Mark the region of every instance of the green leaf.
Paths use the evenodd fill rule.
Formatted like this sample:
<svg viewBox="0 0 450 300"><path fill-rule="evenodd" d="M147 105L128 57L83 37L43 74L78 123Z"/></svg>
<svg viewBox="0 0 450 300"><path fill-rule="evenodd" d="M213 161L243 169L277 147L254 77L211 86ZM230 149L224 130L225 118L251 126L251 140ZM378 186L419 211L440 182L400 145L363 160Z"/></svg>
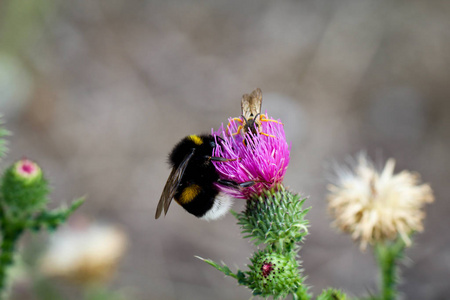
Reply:
<svg viewBox="0 0 450 300"><path fill-rule="evenodd" d="M62 208L56 209L52 211L44 211L37 215L34 219L30 220L27 227L32 229L36 231L42 228L47 228L53 230L66 221L70 215L84 203L85 199L86 198L82 197L75 200L71 203L70 207L66 208Z"/></svg>
<svg viewBox="0 0 450 300"><path fill-rule="evenodd" d="M245 274L238 270L238 273L236 274L231 271L228 266L223 263L220 265L213 261L209 259L205 259L201 257L197 256L194 256L197 258L207 263L226 275L234 278L238 280L238 282L243 281L245 278Z"/></svg>

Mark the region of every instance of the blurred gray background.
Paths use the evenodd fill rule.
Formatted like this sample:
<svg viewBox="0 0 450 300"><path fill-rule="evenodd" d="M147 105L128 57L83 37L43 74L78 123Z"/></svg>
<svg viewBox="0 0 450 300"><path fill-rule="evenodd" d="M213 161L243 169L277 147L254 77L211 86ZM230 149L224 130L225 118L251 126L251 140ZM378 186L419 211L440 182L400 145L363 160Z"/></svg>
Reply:
<svg viewBox="0 0 450 300"><path fill-rule="evenodd" d="M118 224L129 234L129 247L111 286L131 290L131 299L249 299L250 292L193 257L197 255L244 268L253 249L251 244L242 238L232 215L211 223L198 220L174 204L165 218L154 220L156 205L168 175L167 154L179 139L191 133L206 133L240 113L240 97L259 86L263 92L263 110L283 121L288 140L292 143L291 161L284 182L293 190L309 196L311 231L301 253L307 281L316 295L325 287L340 287L350 294L359 296L376 287L377 274L371 251L362 254L350 238L331 229L326 207L326 186L333 162L343 162L362 149L380 164L389 157L397 158L396 171L407 169L419 172L435 191L436 202L426 208L425 232L416 236L415 245L407 251L410 261L402 270L405 282L399 287L406 299L449 299L450 257L449 213L450 175L450 1L437 0L249 1L140 1L133 0L73 1L43 0L37 1L5 0L0 3L0 108L9 129L15 134L10 139L10 152L3 167L24 155L37 161L44 169L54 188L52 198L55 206L85 193L89 199L78 213ZM237 201L233 209L240 211L245 203Z"/></svg>

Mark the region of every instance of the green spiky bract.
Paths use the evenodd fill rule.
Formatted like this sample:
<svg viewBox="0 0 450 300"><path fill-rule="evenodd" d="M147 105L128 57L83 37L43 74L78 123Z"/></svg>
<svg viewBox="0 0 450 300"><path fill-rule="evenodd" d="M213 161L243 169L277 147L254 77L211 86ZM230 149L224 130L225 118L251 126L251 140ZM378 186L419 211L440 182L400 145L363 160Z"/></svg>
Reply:
<svg viewBox="0 0 450 300"><path fill-rule="evenodd" d="M257 245L264 244L270 246L275 250L282 253L294 253L299 249L296 249L297 243L302 242L304 238L308 233L308 221L304 218L309 209L302 209L306 198L301 197L286 190L283 186L279 186L276 190L266 191L262 196L256 197L247 201L246 211L235 215L241 228L245 238L249 238Z"/></svg>

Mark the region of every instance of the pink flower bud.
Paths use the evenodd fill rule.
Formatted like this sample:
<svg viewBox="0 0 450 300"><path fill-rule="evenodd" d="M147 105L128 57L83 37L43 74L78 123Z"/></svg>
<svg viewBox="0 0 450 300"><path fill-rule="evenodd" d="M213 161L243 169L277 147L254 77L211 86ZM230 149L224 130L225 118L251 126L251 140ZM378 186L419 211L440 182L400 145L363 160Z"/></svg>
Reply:
<svg viewBox="0 0 450 300"><path fill-rule="evenodd" d="M23 158L15 163L13 168L14 172L18 179L21 179L27 182L30 182L42 176L42 172L40 167L35 163L29 159Z"/></svg>

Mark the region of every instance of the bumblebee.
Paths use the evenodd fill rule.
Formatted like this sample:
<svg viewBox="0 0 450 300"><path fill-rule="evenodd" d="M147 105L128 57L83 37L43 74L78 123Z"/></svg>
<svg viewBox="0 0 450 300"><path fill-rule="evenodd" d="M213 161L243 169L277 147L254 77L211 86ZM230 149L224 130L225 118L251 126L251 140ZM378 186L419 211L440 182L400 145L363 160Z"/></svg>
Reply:
<svg viewBox="0 0 450 300"><path fill-rule="evenodd" d="M209 135L191 135L182 139L173 149L169 156L169 164L173 167L162 193L156 210L155 219L159 218L163 210L165 215L173 199L187 211L199 218L207 220L212 220L217 219L227 213L232 204L232 197L220 191L216 185L216 183L237 189L252 186L256 181L243 182L239 184L233 181L221 180L212 161L224 162L237 160L212 156L213 150L222 138Z"/></svg>
<svg viewBox="0 0 450 300"><path fill-rule="evenodd" d="M261 122L273 122L280 123L277 121L269 119L263 114L261 114L262 100L262 92L260 88L256 88L251 94L243 94L241 102L241 117L232 119L229 121L235 121L240 123L236 132L231 135L239 135L243 130L244 134L250 131L255 135L259 133L260 134L271 137L275 137L275 136L267 134L261 131ZM227 126L227 132L230 125L230 122Z"/></svg>

